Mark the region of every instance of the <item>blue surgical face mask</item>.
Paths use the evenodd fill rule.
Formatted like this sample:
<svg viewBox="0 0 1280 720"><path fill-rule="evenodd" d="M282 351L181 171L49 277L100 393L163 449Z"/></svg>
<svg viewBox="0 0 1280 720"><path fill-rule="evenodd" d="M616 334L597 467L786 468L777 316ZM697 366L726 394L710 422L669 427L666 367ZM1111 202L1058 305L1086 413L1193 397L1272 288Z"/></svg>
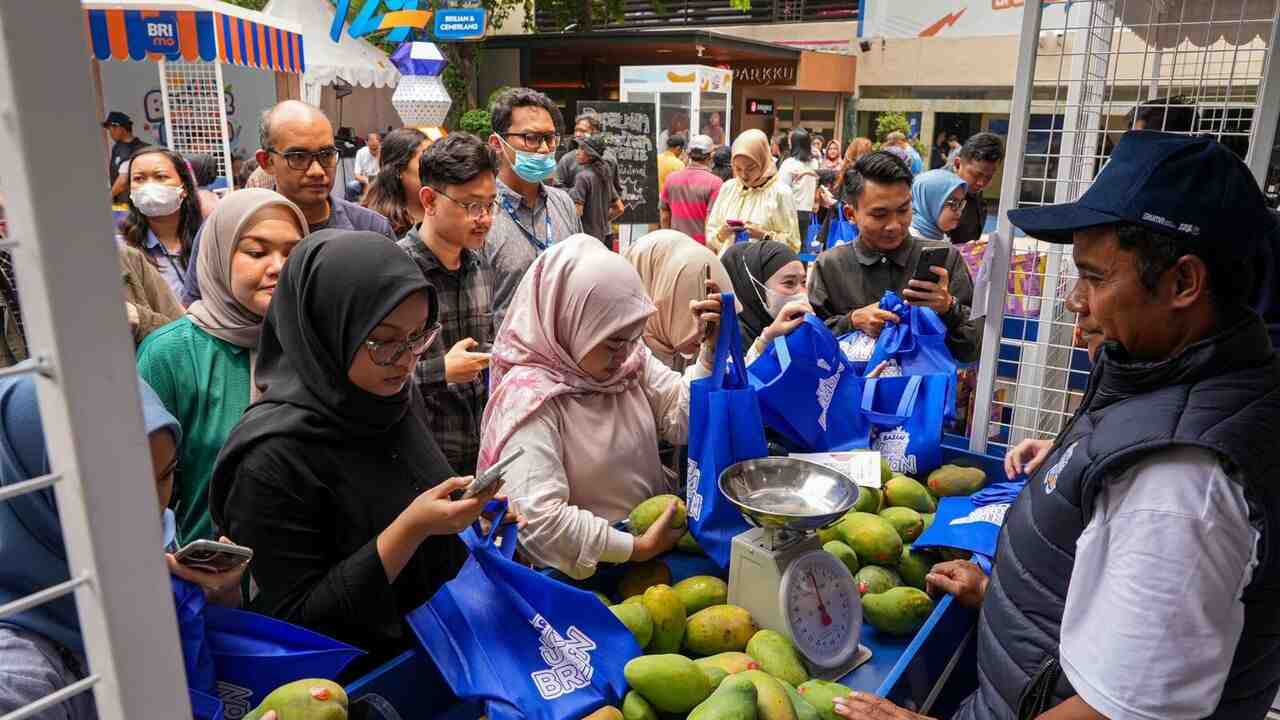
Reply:
<svg viewBox="0 0 1280 720"><path fill-rule="evenodd" d="M499 136L500 142L515 153L516 159L513 164L513 168L517 175L527 182L534 183L540 183L554 172L556 165L554 153L536 153L518 150L513 147L503 138Z"/></svg>

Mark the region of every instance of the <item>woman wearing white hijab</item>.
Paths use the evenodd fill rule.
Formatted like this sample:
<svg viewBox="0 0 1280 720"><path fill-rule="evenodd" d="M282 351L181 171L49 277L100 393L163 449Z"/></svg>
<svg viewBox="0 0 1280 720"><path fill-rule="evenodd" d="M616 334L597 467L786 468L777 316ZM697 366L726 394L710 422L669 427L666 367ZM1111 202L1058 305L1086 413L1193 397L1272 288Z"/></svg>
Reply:
<svg viewBox="0 0 1280 720"><path fill-rule="evenodd" d="M259 395L252 373L262 322L286 258L306 232L307 224L301 211L283 196L267 189L246 189L227 194L201 227L196 265L203 297L188 308L186 315L150 334L138 349L138 371L155 390L168 410L181 422L185 437L178 464L178 481L175 494L179 540L182 545L196 539L217 539L208 513L208 485L218 453L249 403Z"/></svg>

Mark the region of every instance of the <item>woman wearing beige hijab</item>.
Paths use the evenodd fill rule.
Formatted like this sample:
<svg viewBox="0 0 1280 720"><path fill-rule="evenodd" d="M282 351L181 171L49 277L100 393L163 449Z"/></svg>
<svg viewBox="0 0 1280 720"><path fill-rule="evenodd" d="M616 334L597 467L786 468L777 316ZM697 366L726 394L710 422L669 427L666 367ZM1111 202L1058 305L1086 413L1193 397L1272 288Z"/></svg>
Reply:
<svg viewBox="0 0 1280 720"><path fill-rule="evenodd" d="M216 539L207 508L208 485L218 453L246 408L260 394L251 377L262 322L286 258L304 234L308 224L300 210L283 196L265 189L246 189L227 194L201 226L196 266L203 297L188 308L186 315L150 334L138 349L138 370L183 427L184 439L179 458L174 496L179 540L183 545L195 539Z"/></svg>
<svg viewBox="0 0 1280 720"><path fill-rule="evenodd" d="M648 318L643 334L644 342L655 357L670 368L681 371L696 357L701 339L699 324L689 310L690 302L702 300L706 295L705 284L707 268L711 269L711 279L726 292L732 291L732 282L726 270L714 253L685 234L674 230L664 229L647 234L625 251L624 256L637 272L649 298L656 307L656 312Z"/></svg>
<svg viewBox="0 0 1280 720"><path fill-rule="evenodd" d="M768 139L763 132L753 129L742 133L732 144L732 164L734 177L723 184L709 213L706 225L707 247L719 253L735 242L735 224L739 222L750 240L771 240L783 243L798 252L802 246L796 208L790 188L778 182L776 161L771 154Z"/></svg>
<svg viewBox="0 0 1280 720"><path fill-rule="evenodd" d="M655 308L633 267L592 237L579 234L554 245L530 266L517 290L493 347L489 401L483 418L479 471L521 449L525 452L505 470L505 491L527 524L520 532L520 551L533 565L554 567L576 579L592 575L600 562L646 561L674 547L683 532L661 518L649 532L637 537L615 527L639 502L672 490L659 460L658 440L685 445L689 419L689 380L708 375L714 349L704 342L701 357L683 376L660 363L641 339ZM700 312L699 322L718 317L718 300L703 300L685 310Z"/></svg>

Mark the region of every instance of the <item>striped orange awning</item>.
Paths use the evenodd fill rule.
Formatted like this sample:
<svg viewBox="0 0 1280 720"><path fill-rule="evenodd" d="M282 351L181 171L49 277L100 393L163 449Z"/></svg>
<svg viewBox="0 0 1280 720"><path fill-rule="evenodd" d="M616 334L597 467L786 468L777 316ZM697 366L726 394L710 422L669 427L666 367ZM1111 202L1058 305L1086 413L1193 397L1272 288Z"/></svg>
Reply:
<svg viewBox="0 0 1280 720"><path fill-rule="evenodd" d="M158 11L111 9L90 9L85 11L91 54L100 60L194 60L214 61L271 71L301 74L305 69L303 39L300 34L226 14L206 11Z"/></svg>

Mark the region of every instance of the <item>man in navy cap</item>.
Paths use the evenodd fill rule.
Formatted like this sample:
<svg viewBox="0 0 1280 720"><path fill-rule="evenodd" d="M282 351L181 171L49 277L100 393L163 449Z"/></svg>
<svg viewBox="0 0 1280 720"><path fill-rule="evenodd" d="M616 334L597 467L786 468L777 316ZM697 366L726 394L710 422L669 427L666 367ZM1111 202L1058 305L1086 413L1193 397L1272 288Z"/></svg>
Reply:
<svg viewBox="0 0 1280 720"><path fill-rule="evenodd" d="M1257 283L1252 277L1274 235L1274 224L1252 175L1231 151L1212 139L1136 130L1125 135L1090 189L1077 202L1010 211L1010 221L1036 239L1070 244L1080 278L1067 299L1095 366L1081 406L1056 441L1023 441L1005 459L1009 476L1028 475L1027 484L1007 513L989 580L975 564L959 562L937 564L927 578L931 587L953 593L961 604L981 608L977 638L978 687L953 718L1209 718L1264 719L1280 684L1280 364L1260 317L1249 307ZM908 718L917 716L882 700L855 695L836 703L842 717Z"/></svg>
<svg viewBox="0 0 1280 720"><path fill-rule="evenodd" d="M147 146L145 142L133 135L133 123L130 116L120 111L110 111L100 126L108 130L109 137L113 142L108 172L108 182L112 187L113 198L123 198L124 188L127 183L120 171L121 166L139 149Z"/></svg>

